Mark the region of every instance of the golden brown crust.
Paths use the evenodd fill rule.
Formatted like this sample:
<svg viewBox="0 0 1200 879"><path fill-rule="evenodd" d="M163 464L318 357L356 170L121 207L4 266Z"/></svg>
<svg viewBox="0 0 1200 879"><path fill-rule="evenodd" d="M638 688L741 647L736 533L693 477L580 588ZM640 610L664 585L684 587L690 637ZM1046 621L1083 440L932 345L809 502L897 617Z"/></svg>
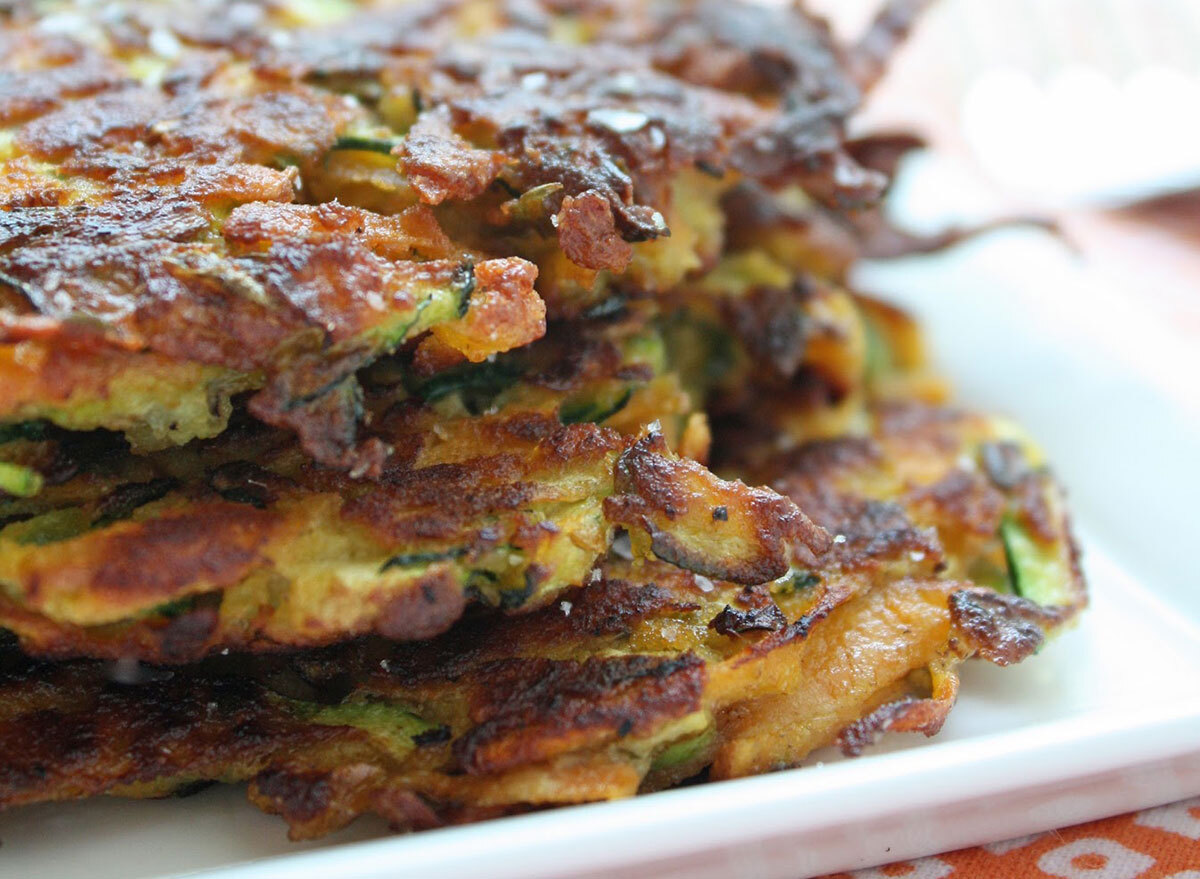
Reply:
<svg viewBox="0 0 1200 879"><path fill-rule="evenodd" d="M716 779L796 765L815 748L837 742L855 754L886 730L936 733L955 699L955 665L972 653L1002 665L1021 660L1074 613L971 585L968 575L1005 589L1001 523L1017 522L1070 561L1076 603L1083 583L1050 477L1000 445L988 420L901 402L854 410L871 379L861 315L849 294L795 280L795 265L756 237L768 228L813 245L812 216L785 216L766 191L794 183L834 212L872 201L905 141L845 143L843 123L916 4L891 3L856 55L847 57L804 10L698 0L667 4L630 0L486 4L425 0L304 28L267 5L253 22L134 2L120 23L97 23L108 52L32 35L36 14L20 6L0 34L15 76L0 79L0 118L18 123L0 192L0 372L23 384L0 407L111 396L137 370L222 369L207 403L222 430L232 393L252 392L245 410L300 437L239 422L220 439L148 459L75 453L57 432L21 448L48 485L41 497L0 499L0 618L32 653L140 658L162 666L34 663L0 647L0 756L0 806L97 795L162 796L213 779L249 782L252 802L287 819L295 838L318 836L373 811L400 829L417 829L666 787L705 769ZM720 401L731 419L762 402L746 448L722 444L731 472L770 489L724 479L669 450L666 435L706 453L703 401L721 358L691 374L661 373L675 340L630 330L656 296L726 326L746 383ZM865 435L810 442L806 427L775 431L799 399L857 414ZM152 33L174 34L179 58L151 60ZM589 313L538 345L550 319ZM722 222L752 217L724 249Z"/></svg>
<svg viewBox="0 0 1200 879"><path fill-rule="evenodd" d="M411 206L395 216L386 216L356 207L333 202L311 205L259 201L240 205L232 211L223 228L223 236L230 245L240 251L266 251L277 240L294 240L309 244L327 243L350 233L377 254L392 260L445 259L460 255L429 209L423 206Z"/></svg>
<svg viewBox="0 0 1200 879"><path fill-rule="evenodd" d="M664 454L666 446L660 433L651 433L622 454L616 466L616 495L605 502L606 516L614 523L646 535L654 556L705 576L743 583L762 583L784 575L795 558L810 558L825 552L831 544L829 535L791 502L768 490L720 480L696 463ZM723 513L716 514L716 507L703 502L714 495L714 489L724 496Z"/></svg>
<svg viewBox="0 0 1200 879"><path fill-rule="evenodd" d="M654 555L641 521L651 524L660 553L710 571L729 569L745 580L781 574L811 534L792 503L768 492L721 479L668 450L662 433L640 444L626 464L644 475L618 487L617 461L638 439L597 424L629 403L623 429L641 431L640 412L685 411L690 404L676 383L660 387L651 353L658 337L643 318L632 316L560 328L553 338L513 357L416 380L379 369L372 374L370 438L392 449L375 481L309 463L285 434L261 429L245 419L224 435L181 452L168 450L150 457L129 456L114 437L110 448L89 450L81 436L51 431L25 462L40 468L49 488L39 497L0 501L0 578L10 585L0 618L20 634L26 650L41 655L135 656L148 661L180 663L224 649L272 650L324 644L370 632L398 639L431 637L447 628L475 601L517 612L535 609L585 579L623 521L605 519L604 500L617 492L620 509L642 511L633 526L646 536L645 556ZM165 563L177 549L159 534L177 518L188 542L183 565ZM111 564L129 581L114 595L92 583ZM722 535L734 535L737 552L732 556ZM670 499L687 497L687 508Z"/></svg>
<svg viewBox="0 0 1200 879"><path fill-rule="evenodd" d="M869 714L844 728L838 735L838 744L845 756L859 756L867 747L876 743L887 732L919 732L930 738L940 731L956 701L959 683L958 676L944 664L940 663L929 673L935 680L932 688L934 692L928 697L906 696L887 702Z"/></svg>
<svg viewBox="0 0 1200 879"><path fill-rule="evenodd" d="M674 211L682 182L703 173L715 194L744 176L805 185L817 196L845 205L877 195L880 181L845 152L842 128L859 94L825 26L798 7L766 10L753 4L612 2L503 4L485 13L455 0L424 0L307 25L302 13L257 6L236 23L178 4L130 3L118 20L80 9L77 36L44 36L37 7L19 5L0 29L7 51L0 80L0 116L15 126L0 193L4 206L0 236L0 345L34 341L67 349L83 364L66 372L105 372L122 351L122 375L149 381L163 371L183 383L183 365L229 369L235 390L220 390L218 411L240 390L259 390L250 410L259 418L297 432L306 451L324 464L377 475L388 450L359 436L361 395L354 375L374 359L432 327L440 342L474 362L539 338L547 312L523 255L554 268L542 283L552 315L574 315L613 296L625 273L653 293L714 260L722 234L718 207ZM0 419L45 417L74 428L69 411L90 407L92 420L141 440L145 406L98 414L96 403L126 395L129 382L76 382L76 396L47 394L35 376ZM228 417L218 413L196 428L161 429L146 447L216 433ZM636 244L670 235L669 216L686 242L634 260ZM152 390L154 416L170 421L176 388ZM480 287L465 290L466 262L474 262ZM468 244L453 244L427 206L438 206L438 219ZM697 236L690 223L714 225Z"/></svg>
<svg viewBox="0 0 1200 879"><path fill-rule="evenodd" d="M130 79L113 60L65 36L6 31L0 33L0 52L12 62L7 75L0 79L0 124L9 125L48 112L66 100L83 97L130 84Z"/></svg>
<svg viewBox="0 0 1200 879"><path fill-rule="evenodd" d="M335 729L292 723L261 698L261 690L247 680L168 678L132 687L106 682L101 667L76 667L60 670L46 669L45 686L36 686L25 696L36 705L43 691L53 692L57 701L16 722L3 723L0 733L6 768L0 781L0 798L9 805L34 800L49 781L75 797L96 795L126 786L152 782L162 776L178 773L200 780L235 764L253 768L281 747L297 747L334 738Z"/></svg>
<svg viewBox="0 0 1200 879"><path fill-rule="evenodd" d="M487 260L472 268L475 286L466 304L466 313L458 319L434 326L431 332L436 339L465 356L468 361L479 363L493 355L523 347L542 337L546 330L546 305L533 288L537 273L536 266L517 258Z"/></svg>
<svg viewBox="0 0 1200 879"><path fill-rule="evenodd" d="M483 194L497 177L505 164L503 155L493 151L473 148L467 140L454 132L444 114L424 114L408 133L397 151L400 166L424 204L437 205L447 200L471 200Z"/></svg>
<svg viewBox="0 0 1200 879"><path fill-rule="evenodd" d="M999 594L988 590L974 589L960 591L951 596L950 609L956 624L980 656L995 664L1004 666L1017 663L1038 651L1045 641L1045 631L1062 623L1073 612L1066 608L1044 608L1020 596Z"/></svg>
<svg viewBox="0 0 1200 879"><path fill-rule="evenodd" d="M219 589L237 582L260 559L259 552L275 525L269 516L253 508L219 501L200 503L178 516L170 513L148 521L120 524L92 540L77 541L73 548L71 565L51 572L29 572L26 598L32 607L46 607L60 594L86 589L95 593L96 599L111 607L126 598L166 600L199 584Z"/></svg>
<svg viewBox="0 0 1200 879"><path fill-rule="evenodd" d="M476 774L496 772L522 765L540 762L566 752L600 745L630 736L644 736L666 721L699 710L705 665L696 657L686 654L678 658L635 656L587 659L583 662L542 660L503 661L487 664L476 672L488 685L478 690L469 708L473 730L455 742L454 753L464 771Z"/></svg>
<svg viewBox="0 0 1200 879"><path fill-rule="evenodd" d="M379 634L395 640L417 640L434 637L444 632L461 617L467 602L466 595L457 581L444 570L434 572L416 582L413 588L401 593L391 600L382 611L375 627Z"/></svg>
<svg viewBox="0 0 1200 879"><path fill-rule="evenodd" d="M620 273L627 268L633 256L633 247L618 233L611 203L598 190L587 190L576 197L564 196L561 208L555 218L560 246L569 259L586 268L597 270L605 269Z"/></svg>
<svg viewBox="0 0 1200 879"><path fill-rule="evenodd" d="M524 616L469 614L450 630L426 641L390 645L366 640L326 651L180 669L137 695L155 702L179 679L189 679L196 695L169 719L147 712L159 728L136 730L153 742L172 735L184 743L177 764L147 757L143 777L160 779L145 789L129 788L127 764L102 751L84 751L90 786L76 789L66 776L0 772L0 805L111 792L143 795L176 789L200 776L251 779L251 800L288 820L297 838L326 833L365 811L378 812L400 829L416 829L561 804L611 798L674 783L708 766L711 778L726 778L798 764L814 748L837 743L854 754L888 731L935 733L955 700L957 663L973 654L1003 665L1023 659L1078 610L1076 606L1047 608L964 580L960 572L1004 558L999 544L978 534L981 521L975 480L961 479L965 447L981 448L998 434L987 420L951 411L879 409L874 437L814 444L782 456L758 475L826 503L820 515L855 526L810 565L768 585L747 586L697 575L658 561L607 558L597 578ZM91 706L96 693L113 691L95 664L22 670L0 684L0 752L24 724L79 730L78 737L98 736L135 698L106 715ZM231 674L251 690L239 698L270 707L261 723L278 725L278 743L224 749L224 733L194 711L212 687ZM625 477L647 487L646 515L681 514L692 495L668 490L692 470L644 460ZM265 503L280 488L259 473L222 471L226 491L254 484ZM526 418L491 432L550 438L561 430ZM585 433L575 428L547 444L547 461L576 450ZM59 749L20 739L35 759L76 767ZM989 484L980 499L1000 490L1010 513L1020 502L1017 484L1005 491ZM638 455L663 455L655 439L647 437ZM82 687L66 682L74 668L90 669ZM391 477L415 498L427 496L396 473ZM490 461L484 471L503 473L513 462ZM440 605L435 579L430 579L431 613ZM485 484L477 479L460 495L469 498ZM413 625L425 618L410 608L402 616ZM1056 546L1070 541L1060 518Z"/></svg>

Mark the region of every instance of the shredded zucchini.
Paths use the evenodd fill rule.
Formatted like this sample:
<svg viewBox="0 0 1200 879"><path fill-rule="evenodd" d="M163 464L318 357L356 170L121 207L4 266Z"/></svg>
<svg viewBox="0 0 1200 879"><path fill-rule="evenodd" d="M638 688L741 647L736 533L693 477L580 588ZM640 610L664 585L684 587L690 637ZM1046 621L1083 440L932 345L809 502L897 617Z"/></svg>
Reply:
<svg viewBox="0 0 1200 879"><path fill-rule="evenodd" d="M41 492L44 484L43 477L36 470L7 462L0 462L0 491L16 497L26 498L35 496Z"/></svg>
<svg viewBox="0 0 1200 879"><path fill-rule="evenodd" d="M1005 518L1001 526L1001 535L1004 545L1013 592L1042 606L1054 606L1070 604L1074 599L1069 590L1074 581L1069 559L1065 557L1065 548L1057 542L1046 544L1038 540L1016 518Z"/></svg>

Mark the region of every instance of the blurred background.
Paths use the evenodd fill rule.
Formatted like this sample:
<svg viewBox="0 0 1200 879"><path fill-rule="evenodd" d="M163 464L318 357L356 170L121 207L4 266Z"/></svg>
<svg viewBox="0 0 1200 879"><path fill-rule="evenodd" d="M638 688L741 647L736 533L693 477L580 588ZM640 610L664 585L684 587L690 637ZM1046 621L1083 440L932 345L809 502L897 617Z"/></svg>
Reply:
<svg viewBox="0 0 1200 879"><path fill-rule="evenodd" d="M870 102L861 128L915 130L928 138L937 152L912 158L896 192L895 209L902 224L925 232L952 223L1005 215L1042 214L1056 218L1072 244L1114 284L1144 299L1142 304L1200 346L1200 0L935 0ZM861 33L881 0L818 0L814 4L846 37Z"/></svg>
<svg viewBox="0 0 1200 879"><path fill-rule="evenodd" d="M1005 217L1037 215L1055 221L1058 235L1033 227L1005 227L936 255L859 266L855 284L917 312L961 399L991 411L1015 413L1045 445L1079 510L1087 510L1088 532L1121 560L1136 560L1139 545L1161 548L1137 570L1179 607L1195 607L1194 523L1177 512L1192 508L1200 483L1200 244L1200 0L935 0L855 124L863 131L909 131L925 136L933 149L911 155L901 167L888 209L895 224L923 233ZM811 0L847 39L861 33L883 0ZM1172 460L1173 479L1163 479L1161 466Z"/></svg>

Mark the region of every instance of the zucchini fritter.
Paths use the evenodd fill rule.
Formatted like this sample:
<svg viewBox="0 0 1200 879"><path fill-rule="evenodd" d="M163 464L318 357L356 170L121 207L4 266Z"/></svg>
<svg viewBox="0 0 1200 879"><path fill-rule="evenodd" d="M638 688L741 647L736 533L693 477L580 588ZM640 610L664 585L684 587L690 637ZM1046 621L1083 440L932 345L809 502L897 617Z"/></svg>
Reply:
<svg viewBox="0 0 1200 879"><path fill-rule="evenodd" d="M725 217L720 198L741 180L797 187L840 210L875 198L884 180L844 149L843 124L859 99L853 62L832 41L824 25L796 6L774 9L752 4L623 2L486 4L472 2L276 3L236 7L148 0L111 9L49 0L14 4L0 26L0 424L43 419L67 428L121 430L139 450L152 450L218 434L229 421L232 396L252 391L248 409L259 419L295 431L309 456L359 475L379 475L388 451L379 437L360 437L360 368L431 329L442 345L475 362L540 337L545 318L581 315L628 287L652 296L714 266L723 249Z"/></svg>
<svg viewBox="0 0 1200 879"><path fill-rule="evenodd" d="M714 271L707 294L676 293L663 317L646 303L631 303L610 317L556 324L548 338L486 363L441 362L444 346L434 337L363 372L369 438L393 449L378 486L312 465L285 433L243 426L216 440L153 455L131 456L112 437L70 435L36 422L10 427L0 443L9 500L0 501L0 621L19 632L27 649L42 655L136 655L148 660L183 662L217 649L313 645L371 630L408 639L433 635L453 622L471 597L512 609L536 605L581 580L619 527L648 536L644 551L710 576L749 582L770 581L786 563L785 543L799 535L787 504L754 494L745 527L736 521L706 538L708 506L672 519L680 491L737 510L736 489L670 456L582 424L595 422L634 438L652 423L685 458L705 459L709 440L703 409L749 409L758 435L782 413L801 424L788 435L826 435L865 429L864 390L921 358L903 345L915 331L902 315L893 316L898 331L864 333L882 307L827 285L782 285L765 260ZM846 389L840 405L796 403L813 375ZM889 355L871 376L869 337ZM776 524L749 524L764 515L780 517ZM606 497L630 494L624 507ZM758 446L742 442L746 457Z"/></svg>
<svg viewBox="0 0 1200 879"><path fill-rule="evenodd" d="M719 269L704 279L702 291L682 287L666 300L679 306L662 321L670 361L685 382L685 386L713 423L715 461L719 464L734 450L743 460L813 440L870 432L868 408L872 402L896 399L941 404L948 398L948 383L930 368L920 328L910 316L896 308L833 284L798 275L759 250L724 259Z"/></svg>
<svg viewBox="0 0 1200 879"><path fill-rule="evenodd" d="M432 637L452 625L472 598L511 611L542 606L558 592L583 582L620 527L631 534L636 549L705 575L747 583L768 582L784 573L797 556L819 551L830 539L788 501L774 493L719 479L699 464L670 452L666 438L696 457L707 451L707 429L665 359L664 345L653 324L634 318L560 329L544 343L487 364L417 376L412 364L395 364L399 382L385 363L370 372L371 435L395 449L377 480L358 479L310 461L286 433L245 424L212 441L147 456L128 455L114 435L68 435L35 425L0 447L47 485L32 497L0 500L0 623L18 633L26 650L39 655L135 656L158 662L187 662L216 650L320 645L369 632L404 639Z"/></svg>
<svg viewBox="0 0 1200 879"><path fill-rule="evenodd" d="M974 655L1002 665L1023 660L1087 603L1061 493L1032 444L1005 421L935 407L945 395L907 315L844 289L849 261L886 243L877 200L911 137L846 138L845 123L922 0L890 2L858 47L844 50L803 6L711 1L270 0L262 3L20 0L0 11L0 623L17 641L0 647L0 807L102 795L153 797L246 780L254 804L285 817L294 838L318 837L370 811L407 830L656 790L698 775L724 779L796 765L825 744L856 754L886 730L937 732L956 698L958 664Z"/></svg>
<svg viewBox="0 0 1200 879"><path fill-rule="evenodd" d="M515 618L478 614L431 642L394 645L373 640L294 657L218 658L201 667L143 671L141 684L113 684L100 663L34 664L18 660L0 683L0 752L11 756L0 769L0 805L99 795L160 796L209 780L251 780L251 801L286 818L295 838L319 836L370 810L401 828L420 828L569 803L603 800L671 785L706 768L710 778L727 778L799 764L815 747L837 743L853 754L885 730L937 732L955 699L957 664L974 654L1003 665L1020 661L1080 610L1086 600L1057 490L1032 450L997 420L912 405L889 404L873 412L873 437L813 442L771 462L770 480L812 510L815 520L835 535L829 551L802 561L772 583L744 586L697 575L658 561L606 560L596 579L535 613Z"/></svg>

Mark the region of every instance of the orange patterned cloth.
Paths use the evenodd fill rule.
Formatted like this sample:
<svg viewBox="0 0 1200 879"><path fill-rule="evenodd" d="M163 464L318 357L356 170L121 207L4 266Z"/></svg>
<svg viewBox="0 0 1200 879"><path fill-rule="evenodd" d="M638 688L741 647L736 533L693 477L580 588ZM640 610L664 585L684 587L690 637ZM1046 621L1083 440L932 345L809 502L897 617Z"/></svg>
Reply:
<svg viewBox="0 0 1200 879"><path fill-rule="evenodd" d="M825 879L1200 879L1200 797L1171 805L1022 838L891 865L834 875Z"/></svg>

